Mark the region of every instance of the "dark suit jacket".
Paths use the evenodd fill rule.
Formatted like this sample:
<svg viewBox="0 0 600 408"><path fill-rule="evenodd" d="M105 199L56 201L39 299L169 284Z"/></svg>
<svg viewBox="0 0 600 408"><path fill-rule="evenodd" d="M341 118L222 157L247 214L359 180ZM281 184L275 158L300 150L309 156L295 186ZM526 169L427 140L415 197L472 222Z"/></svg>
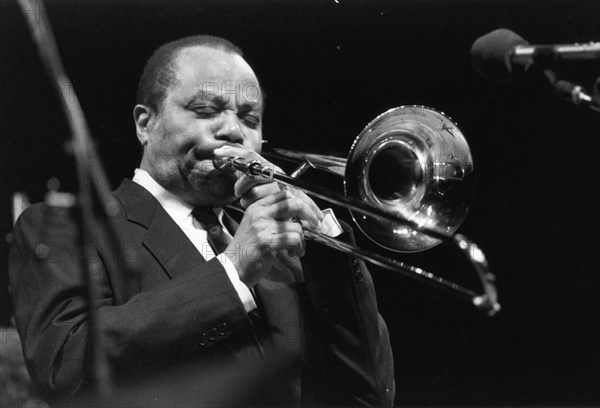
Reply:
<svg viewBox="0 0 600 408"><path fill-rule="evenodd" d="M26 210L16 224L10 258L10 278L17 323L28 368L34 381L52 402L68 397L85 401L90 384L90 335L102 342L113 368L116 388L115 403L136 406L202 406L236 402L245 405L272 403L279 405L392 405L394 393L393 364L386 326L378 313L371 277L363 263L325 247L309 243L301 267L297 258L282 257L255 289L261 315L251 320L218 259L205 261L185 235L150 193L132 181L125 180L114 194L122 205L121 212L111 221L118 239L98 232L90 255L94 278L102 293L93 302L98 309L99 333L95 336L89 330L88 299L81 269L79 230L69 210L37 204ZM119 268L118 258L125 259L126 269ZM341 239L352 240L351 232L345 232ZM238 256L245 256L244 248L239 248Z"/></svg>

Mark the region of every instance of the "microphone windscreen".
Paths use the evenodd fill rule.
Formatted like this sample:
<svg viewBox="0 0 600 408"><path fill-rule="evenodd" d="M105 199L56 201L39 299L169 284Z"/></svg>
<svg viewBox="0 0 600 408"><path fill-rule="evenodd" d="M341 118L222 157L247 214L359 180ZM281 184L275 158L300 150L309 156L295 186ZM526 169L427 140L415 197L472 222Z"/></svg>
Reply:
<svg viewBox="0 0 600 408"><path fill-rule="evenodd" d="M500 82L505 82L510 80L526 71L527 67L522 65L512 64L510 58L512 50L517 46L522 45L528 45L527 41L515 33L507 29L502 28L493 31L477 39L473 44L471 48L471 60L473 68L482 76L490 80Z"/></svg>

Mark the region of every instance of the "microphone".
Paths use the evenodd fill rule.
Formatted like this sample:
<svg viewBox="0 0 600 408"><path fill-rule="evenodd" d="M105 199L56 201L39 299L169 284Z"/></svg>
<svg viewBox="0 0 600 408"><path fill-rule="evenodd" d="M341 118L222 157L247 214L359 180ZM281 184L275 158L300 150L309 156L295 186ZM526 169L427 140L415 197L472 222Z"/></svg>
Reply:
<svg viewBox="0 0 600 408"><path fill-rule="evenodd" d="M493 31L477 39L471 47L471 59L473 67L480 75L493 81L504 82L525 72L531 64L541 65L544 69L550 66L557 60L582 60L600 59L600 43L549 45L531 45L525 40L514 32L501 28Z"/></svg>

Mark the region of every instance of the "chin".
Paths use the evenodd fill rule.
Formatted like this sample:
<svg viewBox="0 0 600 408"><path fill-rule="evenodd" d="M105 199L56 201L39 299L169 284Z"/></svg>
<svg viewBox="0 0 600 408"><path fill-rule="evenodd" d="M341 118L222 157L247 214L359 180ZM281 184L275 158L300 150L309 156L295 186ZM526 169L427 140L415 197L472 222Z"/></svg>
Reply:
<svg viewBox="0 0 600 408"><path fill-rule="evenodd" d="M223 173L203 174L193 173L188 176L188 181L193 190L194 199L204 205L217 206L221 206L232 203L236 198L234 194L234 185L237 179L234 174Z"/></svg>
<svg viewBox="0 0 600 408"><path fill-rule="evenodd" d="M216 183L212 182L207 185L206 194L211 197L225 204L228 204L234 201L236 198L234 194L234 182L228 183Z"/></svg>

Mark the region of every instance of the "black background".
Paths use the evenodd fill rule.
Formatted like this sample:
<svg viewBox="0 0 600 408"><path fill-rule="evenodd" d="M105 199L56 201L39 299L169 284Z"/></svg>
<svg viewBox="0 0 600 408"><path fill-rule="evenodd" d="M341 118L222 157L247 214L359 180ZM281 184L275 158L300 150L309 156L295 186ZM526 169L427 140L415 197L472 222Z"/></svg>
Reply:
<svg viewBox="0 0 600 408"><path fill-rule="evenodd" d="M395 354L398 405L600 405L600 239L598 161L600 150L600 113L556 99L546 79L534 68L510 84L495 84L478 77L470 67L469 48L476 38L498 27L510 28L533 44L600 41L600 1L401 1L393 3L339 2L285 2L190 2L48 3L47 8L67 73L72 80L114 188L123 177L130 177L141 157L131 117L137 80L147 56L160 44L187 35L206 33L222 36L241 46L269 95L263 134L269 145L320 152L347 152L355 136L378 114L396 105L421 104L443 111L456 120L469 141L475 161L478 182L470 213L460 231L476 241L484 250L497 277L503 311L494 318L483 317L468 304L409 280L372 267L381 311L388 324ZM62 150L69 133L60 105L44 73L21 14L14 2L0 2L0 79L0 127L2 191L2 236L11 230L9 195L16 191L26 191L34 202L42 199L47 179L57 176L64 190L75 191L76 179L72 159ZM430 268L437 273L472 284L468 269L454 252L440 246L421 254L402 256L402 260ZM590 89L600 70L599 64L581 62L558 65L559 74ZM328 176L309 176L341 191L342 183ZM6 287L6 247L2 242L2 290ZM2 296L3 321L11 314L7 295Z"/></svg>

